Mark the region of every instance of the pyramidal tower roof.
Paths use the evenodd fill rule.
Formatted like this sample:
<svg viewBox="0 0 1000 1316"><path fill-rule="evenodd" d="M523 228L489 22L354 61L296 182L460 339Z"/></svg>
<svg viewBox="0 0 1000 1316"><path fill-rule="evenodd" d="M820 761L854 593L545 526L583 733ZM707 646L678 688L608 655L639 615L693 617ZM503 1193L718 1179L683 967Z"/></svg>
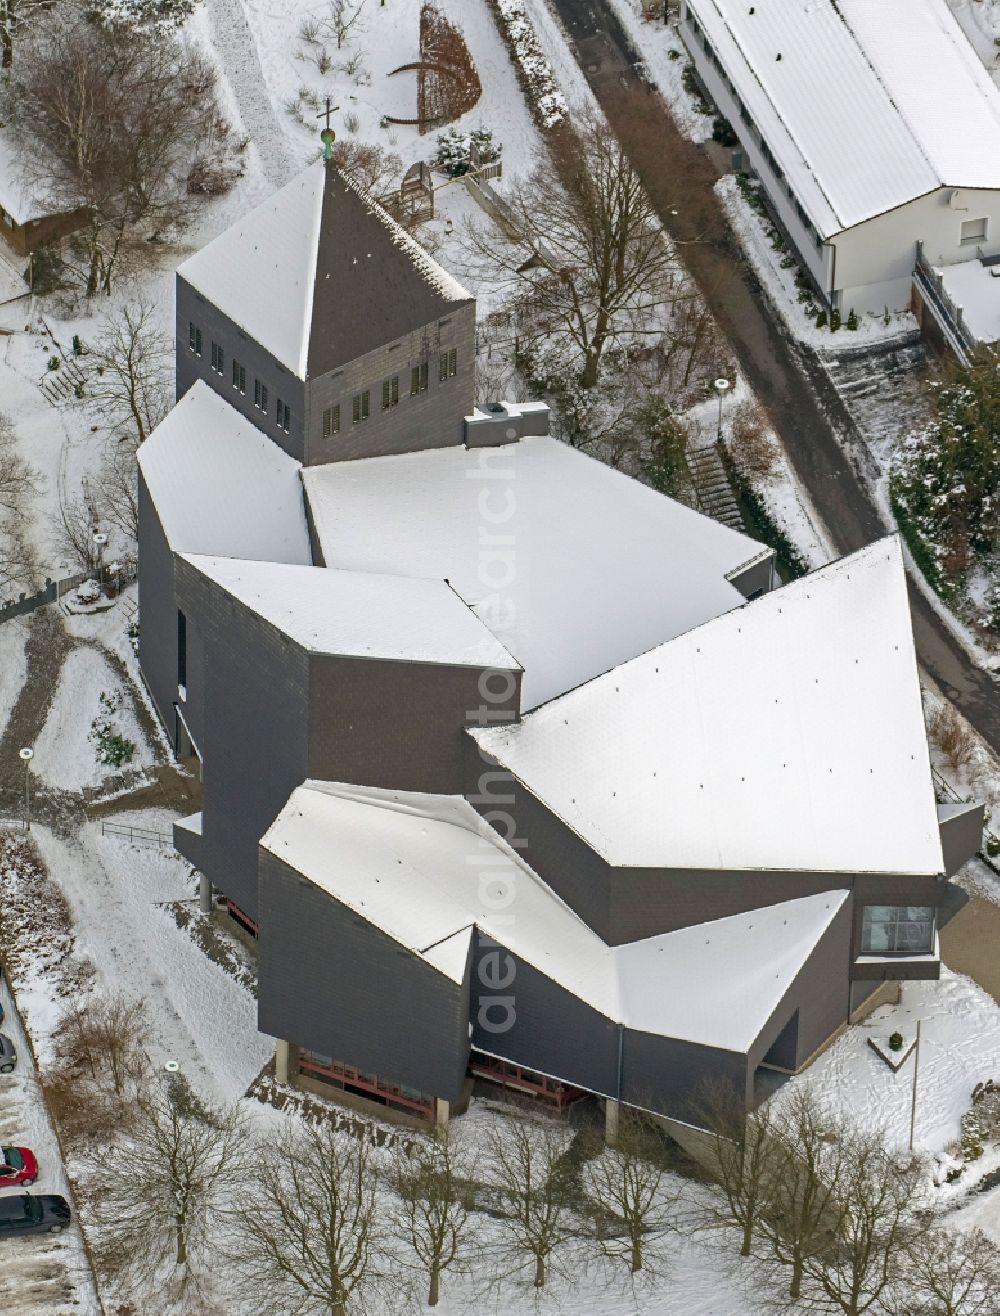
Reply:
<svg viewBox="0 0 1000 1316"><path fill-rule="evenodd" d="M382 208L330 163L319 160L179 267L181 277L300 379L319 376L450 313L458 303L472 301L471 295L443 269Z"/></svg>

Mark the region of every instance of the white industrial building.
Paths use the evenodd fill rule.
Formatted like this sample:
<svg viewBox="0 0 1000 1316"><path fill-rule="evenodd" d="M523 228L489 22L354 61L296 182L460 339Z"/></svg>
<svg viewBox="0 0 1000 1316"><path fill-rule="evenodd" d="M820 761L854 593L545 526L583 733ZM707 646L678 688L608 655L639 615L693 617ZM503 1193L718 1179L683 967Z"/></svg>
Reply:
<svg viewBox="0 0 1000 1316"><path fill-rule="evenodd" d="M773 208L810 275L831 306L861 312L903 309L911 304L919 242L925 271L1000 254L1000 93L944 0L713 0L681 0L681 32L703 85L739 137L745 162L759 176ZM924 300L933 300L935 285L930 278Z"/></svg>

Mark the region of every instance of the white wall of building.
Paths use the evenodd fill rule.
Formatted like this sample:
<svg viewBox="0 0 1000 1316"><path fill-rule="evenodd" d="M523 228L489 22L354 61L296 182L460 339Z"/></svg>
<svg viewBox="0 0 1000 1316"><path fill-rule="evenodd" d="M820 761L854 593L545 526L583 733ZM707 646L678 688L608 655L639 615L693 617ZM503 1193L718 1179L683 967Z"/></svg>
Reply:
<svg viewBox="0 0 1000 1316"><path fill-rule="evenodd" d="M939 189L898 209L876 217L842 233L832 240L836 248L836 286L842 290L841 305L845 312L852 306L859 311L881 311L885 305L898 310L909 305L911 280L917 240L923 241L925 255L932 265L946 265L974 258L980 249L992 252L1000 251L1000 191ZM962 242L962 223L986 219L986 238Z"/></svg>

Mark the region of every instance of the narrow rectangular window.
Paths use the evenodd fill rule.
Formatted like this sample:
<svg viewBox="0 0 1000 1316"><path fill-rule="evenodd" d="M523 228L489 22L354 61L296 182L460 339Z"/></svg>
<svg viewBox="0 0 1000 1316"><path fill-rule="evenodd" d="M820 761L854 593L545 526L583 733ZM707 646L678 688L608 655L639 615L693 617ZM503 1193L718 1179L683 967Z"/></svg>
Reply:
<svg viewBox="0 0 1000 1316"><path fill-rule="evenodd" d="M340 407L338 403L337 405L324 409L323 416L323 438L329 438L340 432Z"/></svg>
<svg viewBox="0 0 1000 1316"><path fill-rule="evenodd" d="M448 353L444 352L440 354L439 363L439 382L444 382L448 377Z"/></svg>
<svg viewBox="0 0 1000 1316"><path fill-rule="evenodd" d="M411 368L411 374L410 395L414 396L421 392L426 390L428 386L428 364L426 361Z"/></svg>
<svg viewBox="0 0 1000 1316"><path fill-rule="evenodd" d="M212 347L212 370L221 375L224 369L224 356L222 346L213 342Z"/></svg>
<svg viewBox="0 0 1000 1316"><path fill-rule="evenodd" d="M399 400L399 381L397 375L383 381L382 392L382 403L383 409L388 409L397 405Z"/></svg>
<svg viewBox="0 0 1000 1316"><path fill-rule="evenodd" d="M368 419L370 414L370 390L365 390L354 395L353 402L353 422L356 424Z"/></svg>
<svg viewBox="0 0 1000 1316"><path fill-rule="evenodd" d="M246 395L246 372L245 368L234 357L232 365L232 379L233 387L239 391L242 395Z"/></svg>
<svg viewBox="0 0 1000 1316"><path fill-rule="evenodd" d="M268 410L268 402L269 398L267 386L259 380L255 380L255 406L266 415Z"/></svg>
<svg viewBox="0 0 1000 1316"><path fill-rule="evenodd" d="M457 376L457 349L451 349L448 354L448 374L449 378Z"/></svg>
<svg viewBox="0 0 1000 1316"><path fill-rule="evenodd" d="M192 322L189 322L189 346L191 351L196 355L200 357L202 354L202 330Z"/></svg>
<svg viewBox="0 0 1000 1316"><path fill-rule="evenodd" d="M186 615L178 609L177 618L177 678L178 686L186 689L187 679L186 659L187 655L186 644Z"/></svg>
<svg viewBox="0 0 1000 1316"><path fill-rule="evenodd" d="M276 417L278 428L287 433L290 431L291 417L290 407L279 398L276 403Z"/></svg>

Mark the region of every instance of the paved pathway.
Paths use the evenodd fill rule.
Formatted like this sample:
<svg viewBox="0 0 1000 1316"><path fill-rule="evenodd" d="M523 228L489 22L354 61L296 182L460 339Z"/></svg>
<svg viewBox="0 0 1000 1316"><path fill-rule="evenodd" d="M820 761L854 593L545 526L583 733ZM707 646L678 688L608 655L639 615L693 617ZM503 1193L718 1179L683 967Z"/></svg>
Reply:
<svg viewBox="0 0 1000 1316"><path fill-rule="evenodd" d="M839 553L857 550L889 531L858 470L866 461L864 443L821 364L787 338L768 312L714 195L716 172L707 154L680 133L662 99L636 74L628 40L606 0L550 0L576 45L581 65L608 118L635 161L663 221L706 300L737 353L744 373L771 415L792 464L823 517ZM945 695L955 703L1000 754L1000 684L971 660L918 587L911 582L910 592L914 634L920 663Z"/></svg>

